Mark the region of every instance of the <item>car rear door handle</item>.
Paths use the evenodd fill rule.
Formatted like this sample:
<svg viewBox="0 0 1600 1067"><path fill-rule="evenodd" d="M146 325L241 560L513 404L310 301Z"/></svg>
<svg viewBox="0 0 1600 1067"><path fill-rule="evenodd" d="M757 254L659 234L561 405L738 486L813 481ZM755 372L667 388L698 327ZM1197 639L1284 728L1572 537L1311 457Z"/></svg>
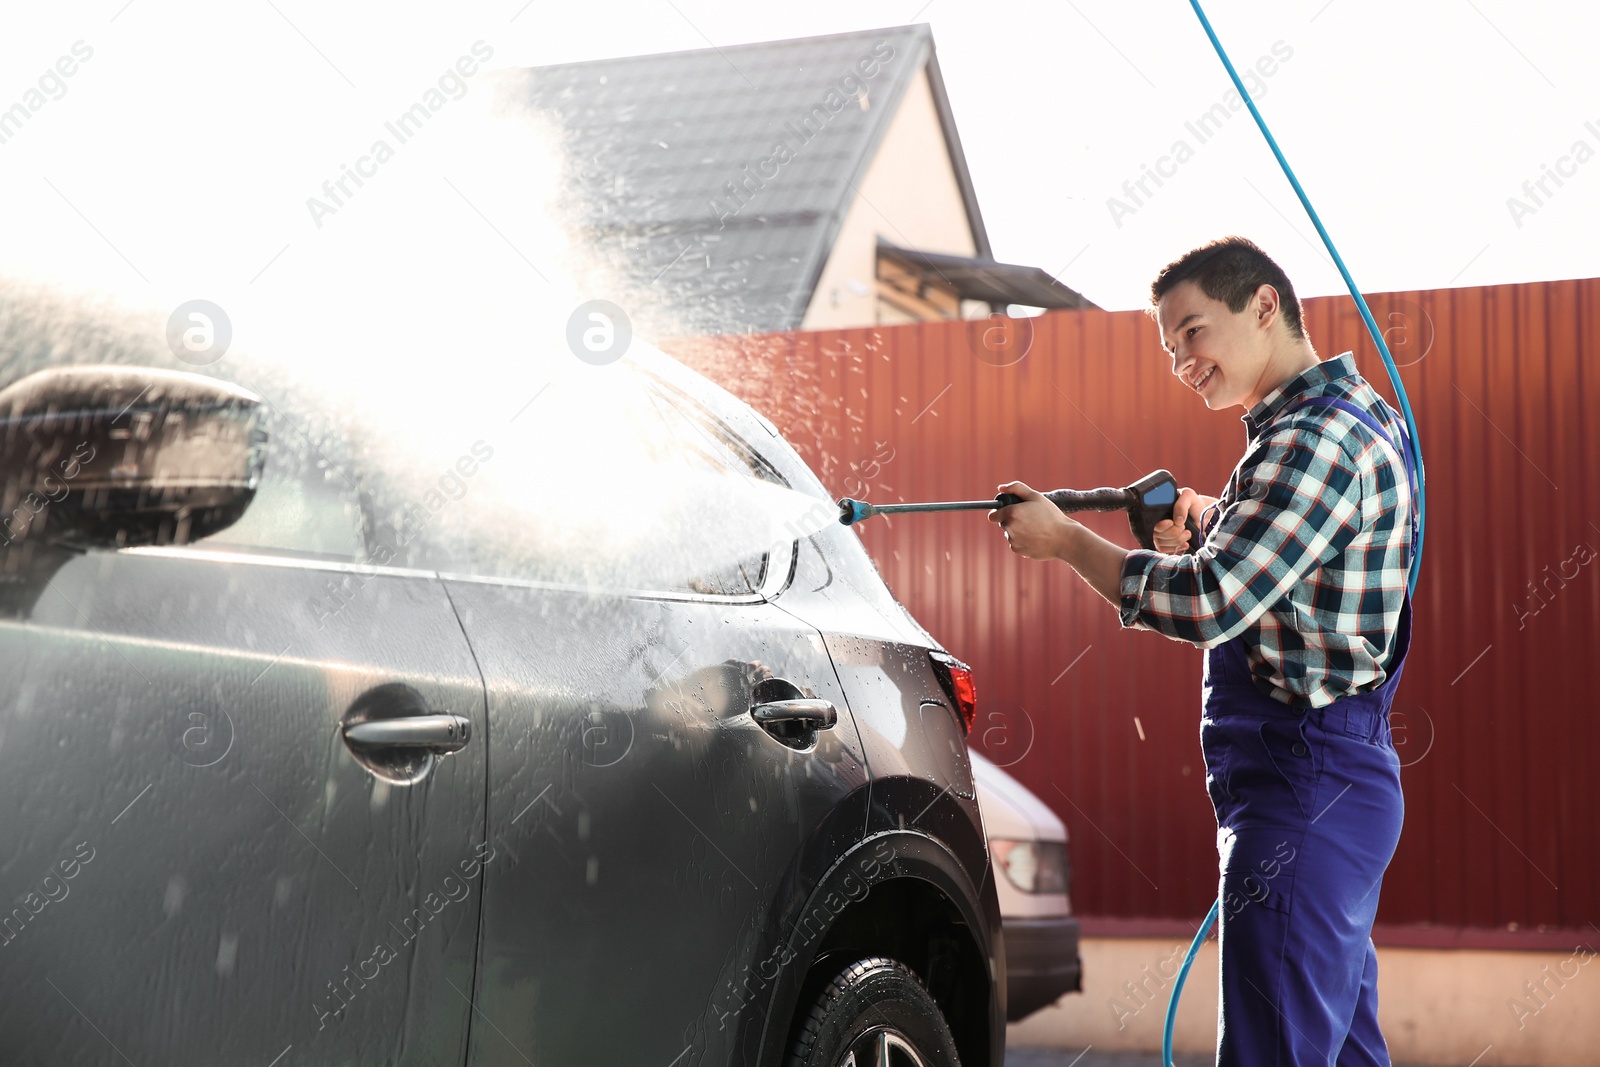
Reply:
<svg viewBox="0 0 1600 1067"><path fill-rule="evenodd" d="M471 740L471 722L466 717L450 714L431 714L362 722L344 727L344 738L352 745L368 747L397 747L425 749L441 754L457 752Z"/></svg>
<svg viewBox="0 0 1600 1067"><path fill-rule="evenodd" d="M762 725L796 723L812 729L830 729L837 723L837 709L831 702L821 699L794 698L770 701L754 704L751 709L752 717Z"/></svg>

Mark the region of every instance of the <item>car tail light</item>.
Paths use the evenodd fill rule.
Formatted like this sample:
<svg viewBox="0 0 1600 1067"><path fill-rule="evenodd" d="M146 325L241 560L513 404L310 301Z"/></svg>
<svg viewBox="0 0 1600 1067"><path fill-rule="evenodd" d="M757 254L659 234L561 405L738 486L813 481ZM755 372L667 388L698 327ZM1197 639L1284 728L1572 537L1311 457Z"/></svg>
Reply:
<svg viewBox="0 0 1600 1067"><path fill-rule="evenodd" d="M993 863L1017 889L1029 893L1064 893L1068 891L1069 873L1067 845L1063 842L1048 841L992 839L990 845Z"/></svg>
<svg viewBox="0 0 1600 1067"><path fill-rule="evenodd" d="M969 734L976 717L976 693L973 672L969 666L946 653L938 651L930 651L929 655L936 674L958 713L964 732Z"/></svg>

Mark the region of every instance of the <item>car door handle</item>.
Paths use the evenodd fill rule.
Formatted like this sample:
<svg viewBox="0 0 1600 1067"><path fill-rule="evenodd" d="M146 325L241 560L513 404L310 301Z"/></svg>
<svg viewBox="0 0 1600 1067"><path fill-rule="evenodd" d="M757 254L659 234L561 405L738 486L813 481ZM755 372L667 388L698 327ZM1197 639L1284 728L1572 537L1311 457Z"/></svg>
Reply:
<svg viewBox="0 0 1600 1067"><path fill-rule="evenodd" d="M459 751L471 740L471 722L466 717L450 714L434 714L385 719L349 725L344 728L344 737L349 744L367 747L393 747L420 748L443 754Z"/></svg>
<svg viewBox="0 0 1600 1067"><path fill-rule="evenodd" d="M762 725L786 723L797 723L812 729L830 729L837 723L837 711L835 705L824 699L794 698L757 703L751 707L751 716Z"/></svg>

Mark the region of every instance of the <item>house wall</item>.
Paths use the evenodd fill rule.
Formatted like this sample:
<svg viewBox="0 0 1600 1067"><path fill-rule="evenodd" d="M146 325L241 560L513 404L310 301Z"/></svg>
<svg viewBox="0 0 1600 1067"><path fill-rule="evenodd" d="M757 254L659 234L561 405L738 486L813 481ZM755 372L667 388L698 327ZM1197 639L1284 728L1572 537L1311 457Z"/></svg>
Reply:
<svg viewBox="0 0 1600 1067"><path fill-rule="evenodd" d="M881 236L902 247L969 256L977 252L924 67L910 85L852 201L802 322L802 329L836 329L875 325L880 321L875 274L877 237Z"/></svg>

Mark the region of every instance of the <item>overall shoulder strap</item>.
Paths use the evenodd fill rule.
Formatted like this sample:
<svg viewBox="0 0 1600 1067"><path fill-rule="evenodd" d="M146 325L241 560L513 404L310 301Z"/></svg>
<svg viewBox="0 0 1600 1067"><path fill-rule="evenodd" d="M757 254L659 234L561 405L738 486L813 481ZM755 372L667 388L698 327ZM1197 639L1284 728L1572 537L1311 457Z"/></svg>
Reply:
<svg viewBox="0 0 1600 1067"><path fill-rule="evenodd" d="M1417 488L1416 474L1405 428L1401 427L1402 441L1398 445L1379 421L1366 409L1345 398L1322 396L1305 398L1287 408L1284 414L1309 406L1330 406L1346 412L1373 431L1379 439L1389 444L1400 456L1408 481L1408 486L1413 504L1410 516L1414 546L1419 522L1414 506Z"/></svg>
<svg viewBox="0 0 1600 1067"><path fill-rule="evenodd" d="M1407 434L1403 423L1400 429L1402 440L1398 447L1381 424L1369 411L1344 398L1319 396L1304 399L1289 407L1285 413L1311 406L1334 407L1345 412L1373 431L1376 436L1399 452L1406 472L1411 495L1410 522L1412 552L1415 552L1420 528L1420 519L1415 506L1417 486L1417 479ZM1395 678L1397 665L1403 665L1410 634L1410 598L1408 590L1402 604L1399 632L1385 669L1390 679ZM1408 554L1407 563L1409 568L1410 559Z"/></svg>
<svg viewBox="0 0 1600 1067"><path fill-rule="evenodd" d="M1402 442L1396 443L1379 421L1366 409L1345 398L1322 396L1305 398L1286 409L1285 414L1310 406L1332 406L1344 411L1368 427L1381 439L1391 445L1400 457L1409 481L1415 482L1413 463L1405 428L1401 427Z"/></svg>

